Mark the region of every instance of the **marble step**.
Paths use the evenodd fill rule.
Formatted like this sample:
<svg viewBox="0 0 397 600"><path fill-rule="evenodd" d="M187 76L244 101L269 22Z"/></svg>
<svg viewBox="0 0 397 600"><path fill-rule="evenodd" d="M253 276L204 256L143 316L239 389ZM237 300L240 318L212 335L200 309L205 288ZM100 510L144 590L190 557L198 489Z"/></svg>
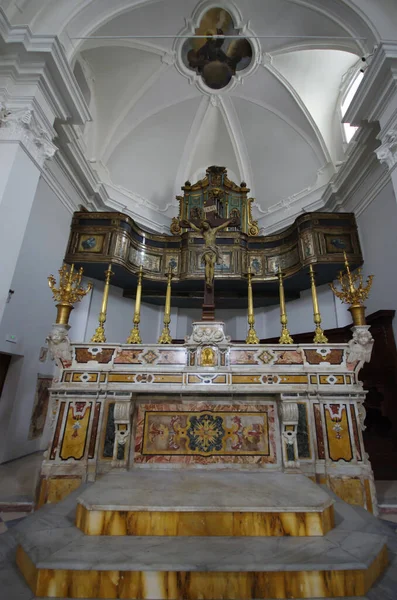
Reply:
<svg viewBox="0 0 397 600"><path fill-rule="evenodd" d="M344 530L341 524L322 538L178 537L88 537L76 528L70 518L58 512L55 516L20 527L17 564L34 593L40 597L97 598L99 589L104 598L182 599L186 600L228 598L232 599L257 598L303 598L354 596L364 596L387 565L386 539L381 535Z"/></svg>
<svg viewBox="0 0 397 600"><path fill-rule="evenodd" d="M96 482L79 496L76 525L87 535L122 535L241 536L322 536L334 527L333 499L320 487L303 475L279 473L265 473L222 470L171 470L136 469L123 473L110 473Z"/></svg>

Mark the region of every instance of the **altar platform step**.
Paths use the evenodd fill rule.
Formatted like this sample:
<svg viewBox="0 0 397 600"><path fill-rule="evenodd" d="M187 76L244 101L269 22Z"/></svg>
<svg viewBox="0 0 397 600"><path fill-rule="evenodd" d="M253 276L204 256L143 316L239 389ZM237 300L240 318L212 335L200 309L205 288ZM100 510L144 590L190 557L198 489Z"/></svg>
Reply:
<svg viewBox="0 0 397 600"><path fill-rule="evenodd" d="M309 537L138 536L88 536L75 526L76 499L95 489L95 484L61 503L37 512L17 526L17 564L36 598L121 598L133 600L231 600L363 597L387 566L386 537L373 531L371 515L338 501L334 504L336 527L323 536Z"/></svg>
<svg viewBox="0 0 397 600"><path fill-rule="evenodd" d="M327 492L302 475L278 473L248 472L225 470L167 470L135 469L127 473L111 473L96 482L79 497L75 524L87 535L188 536L322 536L334 527L333 501Z"/></svg>

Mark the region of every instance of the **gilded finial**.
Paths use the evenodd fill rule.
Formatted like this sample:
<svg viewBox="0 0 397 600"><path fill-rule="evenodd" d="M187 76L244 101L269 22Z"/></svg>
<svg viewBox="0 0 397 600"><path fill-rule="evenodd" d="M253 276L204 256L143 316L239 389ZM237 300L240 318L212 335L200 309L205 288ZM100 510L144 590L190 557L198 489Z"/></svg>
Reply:
<svg viewBox="0 0 397 600"><path fill-rule="evenodd" d="M92 282L88 283L86 288L81 287L81 281L83 274L82 266L78 271L74 272L74 263L69 267L65 263L59 270L59 284L56 288L56 278L51 274L48 278L48 283L53 294L53 298L58 302L57 306L57 313L56 324L68 325L69 318L74 303L81 301L84 296L92 289Z"/></svg>
<svg viewBox="0 0 397 600"><path fill-rule="evenodd" d="M373 280L374 275L369 275L364 285L361 267L354 273L351 272L349 263L347 257L346 252L344 252L344 261L346 272L340 272L337 278L340 285L341 289L337 289L332 282L329 285L333 292L343 303L350 304L349 310L352 315L354 326L366 325L365 316L365 307L363 304L369 295Z"/></svg>

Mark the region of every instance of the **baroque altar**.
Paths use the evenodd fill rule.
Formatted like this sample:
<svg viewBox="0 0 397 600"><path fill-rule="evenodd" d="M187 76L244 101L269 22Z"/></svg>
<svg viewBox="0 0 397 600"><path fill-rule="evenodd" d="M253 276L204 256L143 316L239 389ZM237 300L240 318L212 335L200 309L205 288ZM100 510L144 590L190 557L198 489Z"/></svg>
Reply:
<svg viewBox="0 0 397 600"><path fill-rule="evenodd" d="M209 167L205 180L185 186L179 216L171 225L173 236L142 235L136 225L120 213L77 213L73 224L65 261L76 260L78 268L62 266L58 288L53 275L48 280L57 303L57 319L47 340L58 370L50 391L52 405L51 440L41 468L37 492L37 507L60 503L55 511L21 535L16 560L35 597L120 598L160 600L363 597L387 566L388 558L384 536L361 531L367 521L352 509L378 515L372 468L363 444L365 393L358 376L363 364L371 359L373 340L365 319L363 302L368 295L372 278L364 285L361 273L350 270L363 261L353 215L305 215L278 236L260 236L253 222L245 182L238 187L227 179L225 168ZM90 342L71 343L68 336L70 311L91 288L81 286L83 266L97 275L104 262L108 264L98 325ZM347 272L338 276L340 289L331 284L334 294L349 304L354 323L349 343L330 344L322 328L315 280L334 280L336 267L343 262ZM110 279L123 287L130 277L136 277L133 326L125 344L105 340ZM312 344L295 344L288 329L286 301L306 268L305 279L312 291L314 335ZM215 315L215 300L228 278L243 296L248 312L246 342L233 342ZM189 289L204 283L203 315L182 342L176 343L170 335L172 284L176 290L176 300L189 298ZM142 343L139 329L141 300L148 281L165 295L164 328L157 343ZM281 333L278 345L261 343L255 330L254 299L261 295L271 301L279 300ZM228 274L218 271L230 257Z"/></svg>
<svg viewBox="0 0 397 600"><path fill-rule="evenodd" d="M60 374L50 390L55 408L53 438L42 468L39 504L56 501L85 481L92 481L110 469L199 467L252 469L303 473L318 483L325 483L344 500L376 512L376 500L371 467L362 442L365 413L362 405L365 394L357 375L365 361L369 360L373 341L367 327L354 327L350 344L266 345L231 344L220 322L205 323L197 322L185 344L133 344L72 344L71 361L60 360Z"/></svg>
<svg viewBox="0 0 397 600"><path fill-rule="evenodd" d="M231 344L221 322L197 322L183 344L72 344L70 359L57 358L60 369L51 391L55 409L53 436L41 470L38 505L59 503L55 512L22 533L15 560L36 597L119 598L158 600L285 598L313 598L363 597L388 565L386 539L381 534L362 532L367 523L361 513L353 517L347 508L363 507L374 514L378 513L372 471L362 441L365 393L357 376L363 364L369 359L373 342L367 326L355 326L349 344Z"/></svg>

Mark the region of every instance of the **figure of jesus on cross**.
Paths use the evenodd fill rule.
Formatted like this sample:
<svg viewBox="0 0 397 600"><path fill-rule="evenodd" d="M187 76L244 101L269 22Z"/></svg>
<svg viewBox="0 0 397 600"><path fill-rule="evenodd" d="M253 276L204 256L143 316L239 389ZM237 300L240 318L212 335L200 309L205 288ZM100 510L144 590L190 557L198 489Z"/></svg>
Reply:
<svg viewBox="0 0 397 600"><path fill-rule="evenodd" d="M224 229L230 225L235 226L239 225L239 219L235 217L227 219L223 219L217 218L217 214L214 206L208 207L204 206L204 210L207 218L201 220L189 221L185 220L180 222L181 227L188 227L202 234L205 244L201 259L205 267L205 282L203 312L203 320L214 320L214 314L215 299L214 295L214 285L215 265L222 261L219 248L216 244L216 236L219 231Z"/></svg>

